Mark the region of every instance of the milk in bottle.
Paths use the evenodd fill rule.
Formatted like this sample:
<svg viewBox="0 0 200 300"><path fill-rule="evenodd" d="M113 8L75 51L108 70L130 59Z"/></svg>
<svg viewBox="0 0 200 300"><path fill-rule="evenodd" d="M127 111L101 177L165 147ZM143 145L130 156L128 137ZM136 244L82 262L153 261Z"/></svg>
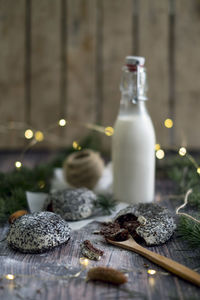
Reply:
<svg viewBox="0 0 200 300"><path fill-rule="evenodd" d="M147 89L146 76L146 71L144 67L145 60L143 57L127 56L126 59L126 64L123 68L122 78L120 88L122 96L121 98L119 114L116 120L114 128L114 133L112 143L113 179L113 187L114 195L117 200L130 203L147 202L153 201L154 197L155 165L155 137L154 128L150 117L146 107L146 93Z"/></svg>

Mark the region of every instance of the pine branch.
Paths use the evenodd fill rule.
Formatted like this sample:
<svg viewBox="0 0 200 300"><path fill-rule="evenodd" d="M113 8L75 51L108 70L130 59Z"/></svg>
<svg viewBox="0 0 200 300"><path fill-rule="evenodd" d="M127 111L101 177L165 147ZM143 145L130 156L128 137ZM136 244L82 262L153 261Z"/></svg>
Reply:
<svg viewBox="0 0 200 300"><path fill-rule="evenodd" d="M184 216L181 216L179 220L178 229L178 233L180 234L181 238L187 241L189 246L192 248L200 248L200 224L193 221Z"/></svg>
<svg viewBox="0 0 200 300"><path fill-rule="evenodd" d="M97 209L101 209L102 211L103 212L108 215L112 213L112 212L115 208L117 203L116 204L116 200L112 197L114 196L107 194L108 195L99 194L97 198L97 202L96 200L95 205Z"/></svg>

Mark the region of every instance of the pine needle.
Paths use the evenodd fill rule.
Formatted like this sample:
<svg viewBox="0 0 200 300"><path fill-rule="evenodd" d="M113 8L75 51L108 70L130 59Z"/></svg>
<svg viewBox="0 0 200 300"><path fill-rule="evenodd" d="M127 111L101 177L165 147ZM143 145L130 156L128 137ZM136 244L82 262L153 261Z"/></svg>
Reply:
<svg viewBox="0 0 200 300"><path fill-rule="evenodd" d="M200 224L193 221L184 216L181 216L179 220L178 228L178 232L182 239L186 240L189 246L192 248L197 249L195 248L200 248Z"/></svg>
<svg viewBox="0 0 200 300"><path fill-rule="evenodd" d="M97 198L97 201L95 203L96 208L98 209L98 208L102 210L102 212L108 215L111 214L114 209L115 209L116 205L116 201L111 194L105 194L107 195L99 194Z"/></svg>

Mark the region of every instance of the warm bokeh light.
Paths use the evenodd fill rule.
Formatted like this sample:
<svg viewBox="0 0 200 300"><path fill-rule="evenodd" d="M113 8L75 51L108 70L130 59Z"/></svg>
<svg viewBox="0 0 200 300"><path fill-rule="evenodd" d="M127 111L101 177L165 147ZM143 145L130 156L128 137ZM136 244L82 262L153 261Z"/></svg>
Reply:
<svg viewBox="0 0 200 300"><path fill-rule="evenodd" d="M87 267L89 263L89 260L87 258L83 257L82 256L79 260L80 264L84 267Z"/></svg>
<svg viewBox="0 0 200 300"><path fill-rule="evenodd" d="M156 270L150 269L148 269L147 272L148 274L152 275L156 274Z"/></svg>
<svg viewBox="0 0 200 300"><path fill-rule="evenodd" d="M60 119L58 123L60 125L58 126L64 127L66 124L67 123L65 119Z"/></svg>
<svg viewBox="0 0 200 300"><path fill-rule="evenodd" d="M9 280L14 280L15 276L11 274L7 274L6 276L5 274L5 278Z"/></svg>
<svg viewBox="0 0 200 300"><path fill-rule="evenodd" d="M161 149L160 149L156 151L156 157L159 159L163 159L165 156L165 154L163 150Z"/></svg>
<svg viewBox="0 0 200 300"><path fill-rule="evenodd" d="M197 173L200 174L200 167L197 168Z"/></svg>
<svg viewBox="0 0 200 300"><path fill-rule="evenodd" d="M106 135L108 136L112 136L114 134L114 130L113 127L106 127L105 130L104 130Z"/></svg>
<svg viewBox="0 0 200 300"><path fill-rule="evenodd" d="M26 139L31 139L33 136L33 131L31 129L27 129L24 134Z"/></svg>
<svg viewBox="0 0 200 300"><path fill-rule="evenodd" d="M73 148L77 150L81 150L82 149L80 145L79 146L78 142L74 141L72 144Z"/></svg>
<svg viewBox="0 0 200 300"><path fill-rule="evenodd" d="M78 147L78 143L75 141L73 141L72 145L74 149L77 149Z"/></svg>
<svg viewBox="0 0 200 300"><path fill-rule="evenodd" d="M185 147L181 147L179 150L179 155L181 156L185 156L187 152L186 148Z"/></svg>
<svg viewBox="0 0 200 300"><path fill-rule="evenodd" d="M18 169L22 167L22 163L20 161L16 161L15 163L15 167L18 168Z"/></svg>
<svg viewBox="0 0 200 300"><path fill-rule="evenodd" d="M173 126L173 120L169 118L167 118L164 122L165 127L168 128L172 128Z"/></svg>
<svg viewBox="0 0 200 300"><path fill-rule="evenodd" d="M35 137L36 141L40 142L44 140L44 134L40 131L36 131L35 133Z"/></svg>
<svg viewBox="0 0 200 300"><path fill-rule="evenodd" d="M160 144L155 144L155 149L156 151L160 149L161 148Z"/></svg>

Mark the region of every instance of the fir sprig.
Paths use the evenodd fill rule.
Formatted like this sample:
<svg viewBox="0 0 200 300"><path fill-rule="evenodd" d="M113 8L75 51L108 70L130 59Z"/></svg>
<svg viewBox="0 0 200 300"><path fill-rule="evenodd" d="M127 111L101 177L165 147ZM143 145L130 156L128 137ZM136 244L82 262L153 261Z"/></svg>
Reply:
<svg viewBox="0 0 200 300"><path fill-rule="evenodd" d="M114 209L115 209L116 205L116 201L111 194L99 194L97 198L97 201L95 203L96 208L102 210L102 212L106 214L107 215L111 214Z"/></svg>
<svg viewBox="0 0 200 300"><path fill-rule="evenodd" d="M188 245L192 248L199 248L200 250L200 223L195 222L188 218L184 216L181 216L179 220L178 228L178 232L181 237L188 242Z"/></svg>
<svg viewBox="0 0 200 300"><path fill-rule="evenodd" d="M192 188L196 193L200 193L200 177L193 165L187 157L179 157L181 156L169 159L163 167L168 178L169 178L175 182L176 182L177 186L177 193L184 193L190 188Z"/></svg>

